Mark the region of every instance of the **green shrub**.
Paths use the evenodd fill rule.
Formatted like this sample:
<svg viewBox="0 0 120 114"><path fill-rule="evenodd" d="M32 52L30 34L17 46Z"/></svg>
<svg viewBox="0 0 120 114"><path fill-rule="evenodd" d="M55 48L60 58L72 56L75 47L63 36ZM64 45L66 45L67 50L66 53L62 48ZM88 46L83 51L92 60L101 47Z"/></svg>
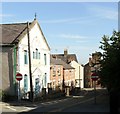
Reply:
<svg viewBox="0 0 120 114"><path fill-rule="evenodd" d="M17 99L17 96L9 95L6 91L0 90L0 101L12 101Z"/></svg>

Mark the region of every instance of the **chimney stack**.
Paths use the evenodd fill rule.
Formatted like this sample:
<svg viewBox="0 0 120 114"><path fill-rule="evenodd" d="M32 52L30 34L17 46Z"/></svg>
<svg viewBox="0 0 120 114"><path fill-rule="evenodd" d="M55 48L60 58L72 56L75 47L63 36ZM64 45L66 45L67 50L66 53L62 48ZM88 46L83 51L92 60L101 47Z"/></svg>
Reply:
<svg viewBox="0 0 120 114"><path fill-rule="evenodd" d="M64 49L64 56L66 57L68 54L68 50L66 49Z"/></svg>

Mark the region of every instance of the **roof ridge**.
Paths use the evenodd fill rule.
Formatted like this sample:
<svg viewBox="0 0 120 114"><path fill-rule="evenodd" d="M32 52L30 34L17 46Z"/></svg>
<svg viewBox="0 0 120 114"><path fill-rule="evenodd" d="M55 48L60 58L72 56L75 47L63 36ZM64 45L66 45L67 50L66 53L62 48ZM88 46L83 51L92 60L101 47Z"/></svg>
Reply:
<svg viewBox="0 0 120 114"><path fill-rule="evenodd" d="M27 22L23 22L19 23L20 22L16 23L6 23L0 24L1 25L18 25L23 24L27 24ZM30 25L32 22L29 22Z"/></svg>

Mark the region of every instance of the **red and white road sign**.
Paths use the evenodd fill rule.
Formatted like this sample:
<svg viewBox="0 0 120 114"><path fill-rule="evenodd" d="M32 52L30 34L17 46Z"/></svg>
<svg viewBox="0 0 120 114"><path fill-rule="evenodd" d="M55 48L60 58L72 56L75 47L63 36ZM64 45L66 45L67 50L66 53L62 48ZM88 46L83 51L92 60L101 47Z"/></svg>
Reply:
<svg viewBox="0 0 120 114"><path fill-rule="evenodd" d="M99 80L97 79L99 78L97 74L98 73L93 72L95 73L92 73L91 77L93 81Z"/></svg>
<svg viewBox="0 0 120 114"><path fill-rule="evenodd" d="M16 79L19 81L22 80L22 74L21 73L17 73L16 75Z"/></svg>

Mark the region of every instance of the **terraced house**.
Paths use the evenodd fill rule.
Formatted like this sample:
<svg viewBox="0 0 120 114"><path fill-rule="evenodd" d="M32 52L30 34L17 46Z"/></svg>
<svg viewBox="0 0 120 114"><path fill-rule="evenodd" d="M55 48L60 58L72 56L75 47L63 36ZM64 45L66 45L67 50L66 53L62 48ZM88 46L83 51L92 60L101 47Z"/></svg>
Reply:
<svg viewBox="0 0 120 114"><path fill-rule="evenodd" d="M29 59L31 58L31 67L32 81L32 85L34 93L38 93L41 92L42 88L46 88L47 90L47 83L51 82L50 81L50 48L47 42L39 24L37 20L35 18L34 21L33 21L29 23L20 23L6 24L2 24L0 25L0 29L2 36L2 42L0 42L0 43L2 50L0 50L0 56L2 56L2 60L1 64L2 64L0 69L2 69L2 87L1 89L5 90L10 94L16 94L17 88L16 84L17 86L16 74L17 72L21 73L23 77L21 81L20 82L21 95L30 91L30 75L29 70L30 72ZM29 35L30 43L30 58L29 57L28 38ZM29 26L29 30L28 28Z"/></svg>
<svg viewBox="0 0 120 114"><path fill-rule="evenodd" d="M60 66L63 65L63 71L64 71L63 73L66 86L70 85L69 86L73 85L75 87L80 88L84 88L84 68L82 64L81 66L80 62L79 64L77 58L75 54L69 54L67 49L65 49L63 54L52 54L52 57L57 60L50 61L53 63L50 63L58 66L59 64Z"/></svg>
<svg viewBox="0 0 120 114"><path fill-rule="evenodd" d="M50 71L50 76L51 86L54 90L58 89L63 90L65 86L69 86L71 89L71 87L75 87L75 68L71 67L71 65L66 63L60 59L54 58L56 57L51 55L50 64L51 64Z"/></svg>

